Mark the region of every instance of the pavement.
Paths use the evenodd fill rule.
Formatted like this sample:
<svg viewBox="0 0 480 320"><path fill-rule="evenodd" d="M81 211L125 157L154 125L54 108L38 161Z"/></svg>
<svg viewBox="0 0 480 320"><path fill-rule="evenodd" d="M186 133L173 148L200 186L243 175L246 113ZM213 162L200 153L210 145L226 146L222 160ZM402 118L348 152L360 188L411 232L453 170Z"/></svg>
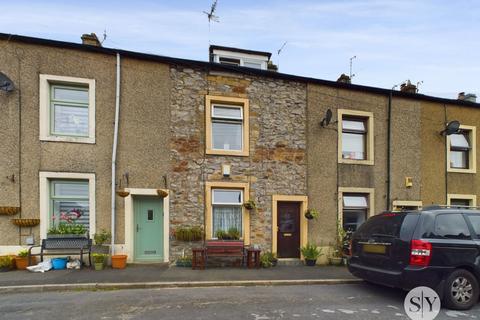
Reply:
<svg viewBox="0 0 480 320"><path fill-rule="evenodd" d="M380 319L397 320L409 320L404 310L403 303L406 292L361 282L356 284L320 285L234 287L178 288L131 290L50 292L48 295L41 292L0 294L0 319L18 320L105 319L160 319L164 320L193 319L238 319L259 320L282 319L303 319L376 320ZM436 320L473 319L480 319L480 306L476 305L472 310L462 312L442 309Z"/></svg>
<svg viewBox="0 0 480 320"><path fill-rule="evenodd" d="M322 284L332 284L351 283L359 281L351 275L345 267L329 266L318 266L312 267L302 266L278 266L266 269L226 268L208 268L204 270L193 270L189 268L161 265L130 265L125 269L121 270L108 268L101 271L96 271L85 267L80 270L53 270L43 273L32 273L28 271L13 271L0 273L0 292L28 292L62 290L95 289L122 289L145 288L188 287L230 286L281 285Z"/></svg>

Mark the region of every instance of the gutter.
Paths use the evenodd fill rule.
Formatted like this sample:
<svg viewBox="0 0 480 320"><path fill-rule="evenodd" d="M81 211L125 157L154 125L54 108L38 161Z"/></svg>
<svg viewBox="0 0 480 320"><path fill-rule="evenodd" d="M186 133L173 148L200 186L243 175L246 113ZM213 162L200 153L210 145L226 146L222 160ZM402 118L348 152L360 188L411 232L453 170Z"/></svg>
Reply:
<svg viewBox="0 0 480 320"><path fill-rule="evenodd" d="M386 210L388 211L390 210L391 188L391 127L392 105L392 96L393 90L390 90L390 92L388 96L388 103L387 110L388 114L387 123L387 182L386 203Z"/></svg>
<svg viewBox="0 0 480 320"><path fill-rule="evenodd" d="M116 84L115 107L115 116L114 125L113 146L112 154L111 173L111 255L113 256L115 253L115 229L116 195L115 191L116 185L116 161L117 155L118 133L119 122L120 102L120 55L118 52L116 55Z"/></svg>

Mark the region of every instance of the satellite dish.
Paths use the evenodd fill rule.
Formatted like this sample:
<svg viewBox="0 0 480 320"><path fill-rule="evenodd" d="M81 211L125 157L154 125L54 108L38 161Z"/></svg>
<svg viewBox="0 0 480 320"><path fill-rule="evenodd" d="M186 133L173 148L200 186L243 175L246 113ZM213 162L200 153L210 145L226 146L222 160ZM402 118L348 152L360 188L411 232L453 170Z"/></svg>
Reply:
<svg viewBox="0 0 480 320"><path fill-rule="evenodd" d="M325 127L329 125L331 121L332 117L332 113L331 109L327 109L325 116L320 123L321 128L322 127Z"/></svg>
<svg viewBox="0 0 480 320"><path fill-rule="evenodd" d="M7 92L10 92L14 90L14 86L13 81L9 79L6 75L1 72L0 73L0 90L3 90Z"/></svg>
<svg viewBox="0 0 480 320"><path fill-rule="evenodd" d="M456 120L454 120L447 123L446 127L441 133L445 135L451 135L459 132L460 128L460 122Z"/></svg>

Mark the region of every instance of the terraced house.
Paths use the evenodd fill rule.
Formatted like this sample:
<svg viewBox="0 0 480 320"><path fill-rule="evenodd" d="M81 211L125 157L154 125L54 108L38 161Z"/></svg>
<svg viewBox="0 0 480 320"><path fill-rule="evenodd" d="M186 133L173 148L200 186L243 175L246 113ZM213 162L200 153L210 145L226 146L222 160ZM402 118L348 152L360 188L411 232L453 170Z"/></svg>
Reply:
<svg viewBox="0 0 480 320"><path fill-rule="evenodd" d="M18 247L39 242L63 212L78 208L83 212L80 221L92 235L102 229L112 230L115 252L127 253L130 262L164 262L174 260L198 244L177 241L174 235L177 228L184 226L201 226L207 239L215 238L218 230L239 229L244 242L278 254L279 258L300 259L299 247L309 242L329 248L334 241L340 228L354 230L370 216L385 210L413 208L435 204L475 205L480 191L480 178L477 172L477 126L480 122L480 106L473 95L460 95L458 99L445 99L417 94L414 85L406 84L398 91L351 84L344 75L336 82L279 73L271 62L269 53L215 46L211 46L209 61L196 61L104 48L93 35L84 35L82 44L70 43L0 33L0 71L5 82L0 87L0 253L14 252ZM304 214L308 208L318 209L318 219L307 220ZM257 210L248 210L242 205L249 200L255 200Z"/></svg>

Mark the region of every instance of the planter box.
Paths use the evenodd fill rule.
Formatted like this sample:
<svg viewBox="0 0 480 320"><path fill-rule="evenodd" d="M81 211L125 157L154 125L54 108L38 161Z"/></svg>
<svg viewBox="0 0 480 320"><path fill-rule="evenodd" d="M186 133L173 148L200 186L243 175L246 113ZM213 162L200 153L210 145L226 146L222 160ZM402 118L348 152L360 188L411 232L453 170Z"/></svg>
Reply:
<svg viewBox="0 0 480 320"><path fill-rule="evenodd" d="M70 239L85 239L89 238L84 234L82 235L76 234L47 234L47 239L59 239L63 238Z"/></svg>

